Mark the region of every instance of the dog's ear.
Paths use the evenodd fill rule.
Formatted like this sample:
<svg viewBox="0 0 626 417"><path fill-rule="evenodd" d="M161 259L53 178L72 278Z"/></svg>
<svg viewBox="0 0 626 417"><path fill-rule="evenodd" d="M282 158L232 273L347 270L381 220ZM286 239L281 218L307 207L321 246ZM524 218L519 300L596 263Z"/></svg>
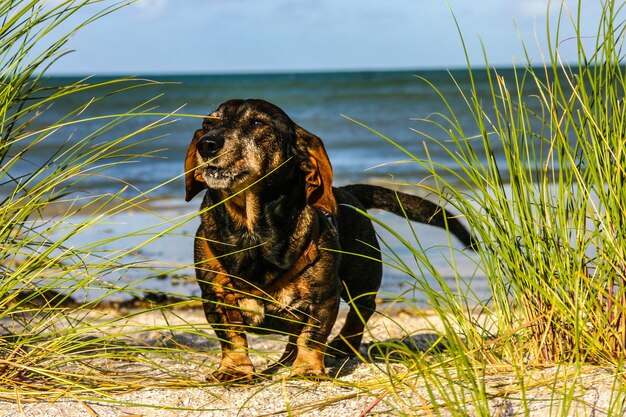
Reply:
<svg viewBox="0 0 626 417"><path fill-rule="evenodd" d="M197 140L203 135L203 131L200 129L195 132L186 154L185 163L185 192L186 190L185 200L189 201L204 189L208 188L199 173L196 173L196 169L198 165L197 154Z"/></svg>
<svg viewBox="0 0 626 417"><path fill-rule="evenodd" d="M296 131L297 140L296 145L297 149L304 159L301 164L301 168L305 171L306 189L306 196L308 204L332 215L336 215L337 209L336 201L332 189L332 184L333 176L332 167L326 151L320 138L297 126Z"/></svg>

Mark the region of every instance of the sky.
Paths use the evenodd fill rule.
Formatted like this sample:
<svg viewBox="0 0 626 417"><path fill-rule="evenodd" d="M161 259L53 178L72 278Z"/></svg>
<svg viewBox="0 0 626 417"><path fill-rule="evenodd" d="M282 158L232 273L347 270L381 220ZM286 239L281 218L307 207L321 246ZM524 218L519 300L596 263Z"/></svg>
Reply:
<svg viewBox="0 0 626 417"><path fill-rule="evenodd" d="M533 64L542 64L547 49L546 16L555 23L559 1L555 0L548 13L548 0L221 0L139 0L84 28L71 39L67 48L75 51L61 59L52 69L52 74L129 75L185 73L231 73L443 68L450 69L466 67L464 50L454 20L456 15L473 67L484 66L483 47L492 66L509 66L525 63L523 41ZM583 0L583 33L594 36L600 13L600 0ZM570 40L563 42L561 53L564 61L575 61L575 43ZM567 15L561 39L569 37L573 33ZM567 0L569 13L576 14L576 0ZM93 11L86 10L77 18L83 18ZM112 4L114 0L105 0L104 4Z"/></svg>

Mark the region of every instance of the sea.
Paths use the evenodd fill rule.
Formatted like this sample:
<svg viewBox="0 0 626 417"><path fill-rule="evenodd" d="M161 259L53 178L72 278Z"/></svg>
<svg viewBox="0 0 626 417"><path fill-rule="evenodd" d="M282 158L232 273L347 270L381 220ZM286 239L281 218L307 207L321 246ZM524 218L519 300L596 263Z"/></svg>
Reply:
<svg viewBox="0 0 626 417"><path fill-rule="evenodd" d="M452 108L468 138L478 133L473 113L466 103L472 96L468 71L419 70L362 72L143 76L115 84L109 77L49 77L43 81L47 87L77 83L96 83L102 86L73 94L46 106L32 123L32 129L45 128L55 122L66 122L67 126L50 133L22 157L24 162L13 167L18 176L38 166L50 165L59 149L87 139L94 143L112 143L121 138L126 149L115 160L99 162L74 189L91 196L125 190L126 199L145 192L142 206L115 215L77 235L70 243L76 247L88 246L106 253L135 248L133 257L108 278L115 284L140 293L144 290L176 294L199 295L193 276L193 236L198 225L197 214L201 198L184 202L183 159L193 133L201 124L201 116L210 113L224 101L235 98L254 98L267 100L282 108L295 122L323 140L332 163L335 185L365 182L382 185L436 199L423 185L432 185L432 180L419 160L430 159L443 166L454 167L454 162L443 148L434 145L433 140L445 140L447 136L441 125ZM436 287L438 274L456 291L481 300L489 296L489 287L475 255L461 250L462 246L442 230L431 226L409 223L402 218L374 210L375 217L401 235L405 242L377 224L385 263L381 299L398 297L426 303L420 280ZM480 100L492 100L486 71L475 71L473 77ZM433 274L413 251L425 254L438 273ZM513 77L513 70L503 69L498 72L504 77ZM94 290L87 297L96 297L100 294ZM155 231L163 235L153 239Z"/></svg>

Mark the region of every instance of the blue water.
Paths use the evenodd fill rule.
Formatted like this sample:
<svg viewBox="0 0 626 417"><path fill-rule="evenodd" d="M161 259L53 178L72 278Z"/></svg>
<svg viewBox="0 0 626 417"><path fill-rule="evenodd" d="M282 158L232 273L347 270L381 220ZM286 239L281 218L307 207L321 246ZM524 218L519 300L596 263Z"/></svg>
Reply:
<svg viewBox="0 0 626 417"><path fill-rule="evenodd" d="M442 121L436 114L447 114L447 107L438 94L422 77L434 84L454 108L467 136L477 133L472 114L467 108L459 91L469 95L468 73L460 71L451 74L446 71L408 72L356 72L334 73L221 75L147 77L161 84L126 90L93 103L81 112L80 118L124 113L150 100L143 110L165 113L176 111L181 115L169 117L165 126L135 136L127 142L133 145L130 154L155 152L151 158L133 158L98 175L88 176L79 187L85 193L115 192L126 184L132 184L125 196L158 187L148 195L166 217L174 218L184 212L192 216L201 200L184 203L183 158L192 134L201 124L201 119L184 115L206 115L226 100L234 98L261 98L278 105L298 124L322 138L333 165L336 185L358 182L379 182L415 183L428 182L428 175L420 164L413 162L395 163L408 159L407 155L382 138L347 118L352 118L382 133L419 158L425 158L425 134L441 139L446 136L435 124L424 122L424 118ZM140 259L153 262L163 271L170 269L176 273L192 275L192 238L198 220L191 220L171 235L140 251ZM17 173L43 165L61 144L73 143L98 131L107 123L101 119L69 126L53 133L22 158L22 162L13 168ZM96 97L113 92L111 86L72 95L52 105L37 118L32 127L43 127L58 120ZM158 220L137 213L118 216L119 223L85 232L79 240L83 243L137 227L145 227ZM118 126L108 127L94 139L94 143L109 142L158 120L157 116L139 116L128 120ZM420 245L428 248L447 244L447 234L421 224L416 229ZM407 289L407 275L386 266L383 290L396 295ZM452 282L455 275L446 250L434 248L428 256ZM413 255L380 228L390 245L408 265L415 265ZM404 220L378 213L382 220L389 222L409 239L414 240L413 233ZM428 147L431 159L444 165L453 166L447 154L431 143ZM480 100L488 100L489 86L484 72L475 74ZM476 273L474 258L456 259L469 278ZM479 294L486 294L485 281L478 275L471 283ZM173 290L167 280L148 281L147 287ZM49 85L69 84L79 80L70 78L52 78L45 81ZM146 271L125 271L123 280L139 280ZM176 291L196 293L196 286ZM90 82L106 82L107 78L93 78ZM428 273L417 272L429 280Z"/></svg>
<svg viewBox="0 0 626 417"><path fill-rule="evenodd" d="M471 113L467 111L452 77L445 71L423 72L385 72L225 75L153 77L164 84L129 90L93 104L81 114L81 118L123 113L148 100L155 98L148 106L158 112L171 112L182 107L179 113L205 115L227 100L234 98L261 98L278 105L300 125L323 139L333 164L337 184L395 178L400 181L418 182L424 180L425 172L417 163L389 164L408 157L378 136L346 118L352 118L382 133L419 158L424 157L424 137L413 130L439 138L444 136L438 127L420 120L429 117L437 121L436 113L447 113L445 105L434 90L418 77L423 77L434 83L453 105L469 136L476 133ZM159 150L147 163L129 163L106 172L145 190L181 174L184 153L192 134L202 124L198 118L171 117L172 124L131 139L134 154ZM63 129L45 140L36 153L27 155L33 165L37 165L69 138L83 138L105 123L94 121ZM71 112L94 97L109 92L111 87L72 95L69 99L56 103L37 119L37 125L44 126ZM119 137L153 122L158 118L141 116L132 119L102 135L97 141ZM182 179L156 190L155 196L182 197ZM106 178L95 177L88 180L89 187L111 190L120 186ZM454 76L462 91L469 94L468 75L464 72L454 72ZM431 158L440 163L448 164L446 153L430 145ZM484 74L477 73L478 90L489 91ZM54 85L78 81L70 78L52 78L47 83ZM90 82L106 81L97 77Z"/></svg>

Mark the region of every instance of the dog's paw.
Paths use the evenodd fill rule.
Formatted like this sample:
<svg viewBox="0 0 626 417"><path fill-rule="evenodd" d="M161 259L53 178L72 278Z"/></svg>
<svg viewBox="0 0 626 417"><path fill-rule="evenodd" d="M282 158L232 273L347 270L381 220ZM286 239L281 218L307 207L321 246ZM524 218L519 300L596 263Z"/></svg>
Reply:
<svg viewBox="0 0 626 417"><path fill-rule="evenodd" d="M291 373L289 378L313 380L320 380L326 378L327 375L324 366L323 356L316 354L314 355L302 355L296 358L292 367Z"/></svg>
<svg viewBox="0 0 626 417"><path fill-rule="evenodd" d="M315 381L319 381L327 378L327 375L324 369L318 370L320 369L309 369L300 367L293 370L289 376L290 379L302 379Z"/></svg>
<svg viewBox="0 0 626 417"><path fill-rule="evenodd" d="M257 374L236 369L219 369L212 373L207 379L207 380L216 382L232 384L237 384L246 385L253 384L259 381L261 379Z"/></svg>

